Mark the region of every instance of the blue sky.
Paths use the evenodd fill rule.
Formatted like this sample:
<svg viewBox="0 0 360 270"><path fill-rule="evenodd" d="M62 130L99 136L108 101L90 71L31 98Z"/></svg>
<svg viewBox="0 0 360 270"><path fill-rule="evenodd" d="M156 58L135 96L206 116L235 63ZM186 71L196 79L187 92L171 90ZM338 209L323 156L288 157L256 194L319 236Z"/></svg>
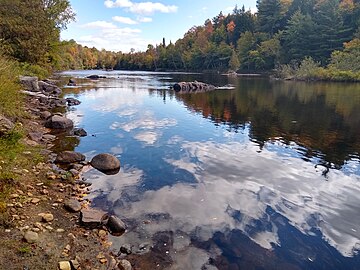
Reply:
<svg viewBox="0 0 360 270"><path fill-rule="evenodd" d="M246 9L256 10L256 0L224 0L220 1L214 0L156 0L152 3L151 0L70 0L72 6L76 14L76 21L68 25L68 29L62 32L61 37L64 40L74 39L79 43L85 46L115 51L129 52L132 47L137 51L142 51L146 50L148 44L160 44L164 36L167 44L170 40L174 42L178 39L183 37L186 32L193 26L202 25L206 19L215 17L221 11L225 14L231 13L236 4L239 7L245 6Z"/></svg>

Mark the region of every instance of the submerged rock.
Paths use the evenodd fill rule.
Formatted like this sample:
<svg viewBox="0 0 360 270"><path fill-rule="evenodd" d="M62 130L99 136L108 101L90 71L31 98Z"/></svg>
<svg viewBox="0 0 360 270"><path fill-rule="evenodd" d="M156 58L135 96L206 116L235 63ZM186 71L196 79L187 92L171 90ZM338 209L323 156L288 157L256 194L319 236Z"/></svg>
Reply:
<svg viewBox="0 0 360 270"><path fill-rule="evenodd" d="M104 76L95 75L91 75L86 78L90 79L97 80L101 78L107 78Z"/></svg>
<svg viewBox="0 0 360 270"><path fill-rule="evenodd" d="M69 164L72 163L77 163L85 160L86 158L84 155L78 152L70 151L64 151L59 153L55 161L57 163Z"/></svg>
<svg viewBox="0 0 360 270"><path fill-rule="evenodd" d="M131 263L127 260L120 260L119 265L118 263L118 268L121 270L132 270L132 268Z"/></svg>
<svg viewBox="0 0 360 270"><path fill-rule="evenodd" d="M67 118L61 116L55 115L54 115L46 122L45 126L49 128L58 129L68 129L73 128L73 121Z"/></svg>
<svg viewBox="0 0 360 270"><path fill-rule="evenodd" d="M90 163L93 167L106 174L115 174L119 172L120 168L120 161L114 156L110 154L104 153L100 154L99 154L92 158L91 162Z"/></svg>

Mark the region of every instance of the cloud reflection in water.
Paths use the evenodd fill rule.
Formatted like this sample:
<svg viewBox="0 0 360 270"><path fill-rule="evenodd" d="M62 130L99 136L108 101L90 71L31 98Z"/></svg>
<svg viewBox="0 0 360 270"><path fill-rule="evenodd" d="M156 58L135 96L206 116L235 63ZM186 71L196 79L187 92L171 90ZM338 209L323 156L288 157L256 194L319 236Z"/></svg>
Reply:
<svg viewBox="0 0 360 270"><path fill-rule="evenodd" d="M264 248L269 249L274 245L281 245L277 230L277 225L272 222L267 211L269 206L288 219L289 223L305 234L312 235L315 229L321 231L324 238L344 256L352 256L359 247L360 243L360 225L356 218L360 210L357 198L360 191L360 178L355 175L346 175L339 171L334 170L330 172L327 180L311 164L295 158L277 156L276 152L271 152L264 149L261 153L257 153L258 147L252 143L244 144L235 143L227 144L220 144L212 142L183 142L181 147L186 150L181 159L177 160L165 160L174 166L192 172L199 184L191 185L179 183L156 190L150 190L140 194L138 199L125 203L124 208L113 209L117 214L131 218L142 220L151 213L164 213L170 217L164 221L150 224L143 228L149 237L159 232L166 231L181 232L187 235L195 235L200 241L205 241L211 238L217 232L227 232L234 229L240 230L255 242ZM106 178L95 187L104 191L109 188L113 189L107 198L114 203L121 198L121 189L114 190L113 184L107 184L108 179ZM263 223L270 223L264 225L262 230L253 231L249 230L257 220ZM139 238L144 237L144 232L138 234L134 231L120 241L126 241L126 237ZM241 218L234 218L236 212L241 213ZM199 160L195 164L189 157ZM293 166L286 166L290 162Z"/></svg>

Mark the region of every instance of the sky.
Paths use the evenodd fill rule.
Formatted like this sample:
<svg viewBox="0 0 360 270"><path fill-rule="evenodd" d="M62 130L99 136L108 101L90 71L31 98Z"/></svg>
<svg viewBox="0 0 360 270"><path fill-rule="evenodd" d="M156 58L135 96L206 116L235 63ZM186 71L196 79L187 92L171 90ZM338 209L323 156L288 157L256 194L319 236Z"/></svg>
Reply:
<svg viewBox="0 0 360 270"><path fill-rule="evenodd" d="M132 49L136 51L145 51L149 43L153 45L162 43L164 37L167 45L171 40L173 43L180 38L193 26L203 25L206 19L211 19L217 15L222 11L225 14L231 13L236 4L239 8L244 5L246 10L250 9L256 11L256 0L156 0L152 3L151 0L70 0L71 5L76 14L76 21L69 24L66 29L61 34L61 40L68 40L73 39L78 43L84 46L95 47L100 50L104 49L112 51L116 51L128 52Z"/></svg>

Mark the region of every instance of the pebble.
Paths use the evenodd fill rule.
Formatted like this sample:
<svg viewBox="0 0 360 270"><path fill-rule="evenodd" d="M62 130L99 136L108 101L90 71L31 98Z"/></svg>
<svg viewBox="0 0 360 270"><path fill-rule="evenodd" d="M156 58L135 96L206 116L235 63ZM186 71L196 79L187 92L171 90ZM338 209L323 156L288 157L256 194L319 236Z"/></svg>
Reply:
<svg viewBox="0 0 360 270"><path fill-rule="evenodd" d="M53 214L49 213L45 213L47 214L43 214L42 217L42 221L46 222L50 222L54 220L54 218Z"/></svg>
<svg viewBox="0 0 360 270"><path fill-rule="evenodd" d="M56 230L57 233L61 233L65 232L65 230L60 228Z"/></svg>
<svg viewBox="0 0 360 270"><path fill-rule="evenodd" d="M36 204L40 202L41 200L37 198L33 198L31 201L31 203Z"/></svg>
<svg viewBox="0 0 360 270"><path fill-rule="evenodd" d="M11 230L9 229L5 229L5 233L11 233Z"/></svg>
<svg viewBox="0 0 360 270"><path fill-rule="evenodd" d="M69 261L62 261L60 262L59 263L59 269L62 270L71 270L71 266Z"/></svg>
<svg viewBox="0 0 360 270"><path fill-rule="evenodd" d="M81 205L78 201L74 199L69 199L71 200L67 200L64 204L64 206L68 211L73 212L79 212L81 209Z"/></svg>
<svg viewBox="0 0 360 270"><path fill-rule="evenodd" d="M10 197L10 199L14 199L19 197L19 195L17 194L11 194Z"/></svg>
<svg viewBox="0 0 360 270"><path fill-rule="evenodd" d="M25 238L26 242L30 243L34 243L38 241L38 233L31 231L27 231L24 235L24 240Z"/></svg>
<svg viewBox="0 0 360 270"><path fill-rule="evenodd" d="M98 235L100 238L103 238L107 236L108 235L107 231L103 230L99 230Z"/></svg>

